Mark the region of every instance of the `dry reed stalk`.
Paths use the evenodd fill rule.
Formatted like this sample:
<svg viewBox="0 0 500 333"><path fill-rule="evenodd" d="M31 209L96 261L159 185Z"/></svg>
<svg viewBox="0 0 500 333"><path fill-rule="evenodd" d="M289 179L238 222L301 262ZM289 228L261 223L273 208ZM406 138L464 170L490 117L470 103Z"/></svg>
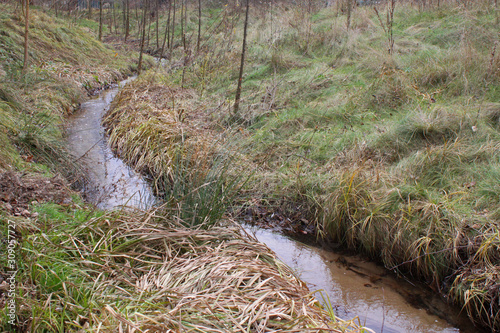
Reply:
<svg viewBox="0 0 500 333"><path fill-rule="evenodd" d="M192 162L206 160L206 144L216 141L215 134L210 129L210 124L205 115L198 111L196 93L192 90L180 88L172 88L158 83L154 84L146 84L140 80L123 88L115 100L110 110L103 120L104 125L108 128L111 146L118 151L121 157L137 169L155 176L165 172L165 166L171 163L175 155L180 149L193 150ZM172 173L168 177L173 178Z"/></svg>
<svg viewBox="0 0 500 333"><path fill-rule="evenodd" d="M79 288L91 290L94 308L99 310L85 315L85 330L90 331L110 331L137 332L160 331L235 332L267 332L276 331L299 332L362 332L360 325L330 317L321 307L306 286L289 268L279 261L270 249L245 233L235 223L204 230L183 228L180 223L159 212L112 212L84 223L69 234L58 235L65 241L58 243L49 241L51 247L76 255L77 267L86 278ZM73 303L68 295L60 299L47 299L46 304L57 301ZM45 244L41 251L52 252ZM34 241L42 243L48 239L41 238ZM75 321L71 324L77 327L82 325Z"/></svg>

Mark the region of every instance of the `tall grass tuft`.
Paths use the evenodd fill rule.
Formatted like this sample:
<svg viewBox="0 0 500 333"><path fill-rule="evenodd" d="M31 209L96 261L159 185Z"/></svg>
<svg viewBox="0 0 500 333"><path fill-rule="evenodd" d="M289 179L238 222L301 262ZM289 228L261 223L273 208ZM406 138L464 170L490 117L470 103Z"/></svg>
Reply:
<svg viewBox="0 0 500 333"><path fill-rule="evenodd" d="M108 130L111 145L124 160L153 179L156 192L166 203L166 207L176 213L186 226L195 227L209 227L215 224L226 211L247 178L239 162L235 160L233 153L224 142L225 138L216 133L211 127L211 120L204 114L197 95L191 90L162 85L163 76L157 75L152 82L150 77L139 78L120 92L113 105L103 121Z"/></svg>

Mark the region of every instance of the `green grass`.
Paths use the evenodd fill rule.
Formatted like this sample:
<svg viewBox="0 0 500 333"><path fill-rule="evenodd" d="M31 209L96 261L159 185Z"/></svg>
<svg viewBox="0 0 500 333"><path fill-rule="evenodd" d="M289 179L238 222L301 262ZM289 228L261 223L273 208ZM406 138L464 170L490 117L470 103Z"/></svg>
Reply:
<svg viewBox="0 0 500 333"><path fill-rule="evenodd" d="M458 287L449 289L447 282L459 277L464 262L471 260L468 265L482 270L482 262L475 257L477 243L493 250L494 230L498 230L498 169L500 154L499 140L500 52L497 47L498 26L495 15L484 1L465 8L448 3L419 9L408 4L397 3L394 19L394 53L389 56L387 37L372 7L358 7L353 11L350 31L346 31L346 17L334 6L308 14L305 7L276 7L271 28L270 14L264 16L257 8L251 17L241 107L236 124L227 120L235 90L241 42L241 21L234 37L234 47L218 58L217 53L224 48L205 35L208 48L203 54L204 59L211 59L209 72L195 62L186 70L169 68L172 82L181 82L203 93L202 103L220 127L240 133L246 160L256 173L246 192L265 201L301 201L316 212L310 219L316 221L318 236L329 238L369 255L404 274L423 279L467 308L473 307L462 288L478 284L454 282ZM483 318L485 325L498 325L498 320ZM385 8L382 4L378 10L385 22ZM492 255L493 267L498 267L500 262ZM485 306L490 306L488 297L483 299ZM491 266L485 274L493 274Z"/></svg>

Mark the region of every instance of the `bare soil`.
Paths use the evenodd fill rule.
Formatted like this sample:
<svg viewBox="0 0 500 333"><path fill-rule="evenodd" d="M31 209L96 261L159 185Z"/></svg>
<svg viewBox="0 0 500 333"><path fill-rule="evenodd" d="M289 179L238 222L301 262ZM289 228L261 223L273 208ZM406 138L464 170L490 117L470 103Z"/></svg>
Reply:
<svg viewBox="0 0 500 333"><path fill-rule="evenodd" d="M72 201L71 196L72 192L69 187L66 180L58 175L51 178L43 177L42 175L18 173L10 171L0 173L0 206L6 212L15 216L19 216L32 217L33 214L29 211L29 205L44 202L53 202L59 204L67 204Z"/></svg>

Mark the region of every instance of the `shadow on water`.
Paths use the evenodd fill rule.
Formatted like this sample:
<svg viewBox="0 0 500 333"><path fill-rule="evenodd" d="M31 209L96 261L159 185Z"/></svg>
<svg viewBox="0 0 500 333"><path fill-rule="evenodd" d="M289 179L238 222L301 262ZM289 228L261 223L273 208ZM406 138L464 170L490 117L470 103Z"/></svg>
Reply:
<svg viewBox="0 0 500 333"><path fill-rule="evenodd" d="M347 256L304 244L289 238L277 232L246 225L244 229L274 251L280 259L293 269L302 280L306 282L311 291L322 291L316 294L317 299L323 303L328 298L337 316L344 319L349 319L358 316L361 324L377 332L389 333L404 332L438 332L442 333L455 332L477 333L483 331L473 326L466 314L446 304L440 297L423 286L413 285L397 277L382 267L357 256Z"/></svg>
<svg viewBox="0 0 500 333"><path fill-rule="evenodd" d="M134 78L130 78L103 92L97 97L82 104L80 110L69 120L68 133L68 142L71 152L76 159L82 161L87 169L88 180L84 190L87 200L95 204L102 209L111 209L122 206L129 206L144 209L150 208L156 201L149 185L140 175L130 168L120 159L115 156L109 146L105 134L105 130L100 123L104 114L108 109L113 99L119 91L120 87Z"/></svg>

